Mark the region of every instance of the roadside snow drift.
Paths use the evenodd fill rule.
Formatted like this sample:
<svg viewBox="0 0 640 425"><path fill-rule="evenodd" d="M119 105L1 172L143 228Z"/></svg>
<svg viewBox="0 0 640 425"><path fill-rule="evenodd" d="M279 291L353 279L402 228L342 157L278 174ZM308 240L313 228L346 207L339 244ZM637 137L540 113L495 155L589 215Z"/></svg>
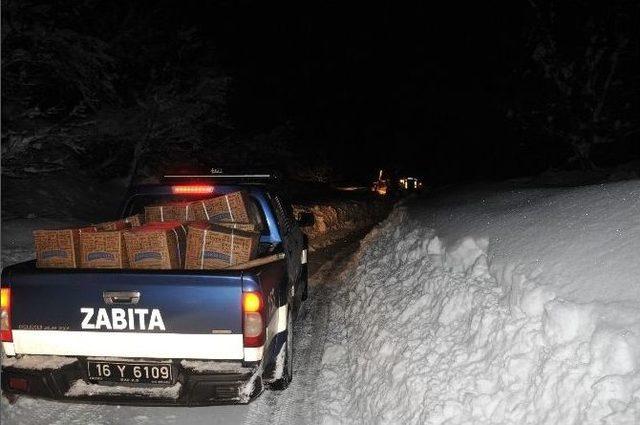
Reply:
<svg viewBox="0 0 640 425"><path fill-rule="evenodd" d="M520 190L472 190L398 206L385 223L367 237L332 306L329 340L324 351L319 392L321 422L325 423L518 424L640 424L640 181L568 189Z"/></svg>
<svg viewBox="0 0 640 425"><path fill-rule="evenodd" d="M390 204L380 199L370 198L365 201L352 200L334 201L309 205L293 205L295 214L305 211L313 214L315 222L313 226L302 229L309 239L309 243L312 249L318 249L328 246L352 233L367 228L383 219L390 209Z"/></svg>

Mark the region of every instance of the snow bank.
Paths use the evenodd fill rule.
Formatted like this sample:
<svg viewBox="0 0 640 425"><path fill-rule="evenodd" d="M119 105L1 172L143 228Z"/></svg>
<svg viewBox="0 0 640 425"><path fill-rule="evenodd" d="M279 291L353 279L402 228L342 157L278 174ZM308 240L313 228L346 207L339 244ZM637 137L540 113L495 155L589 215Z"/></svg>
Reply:
<svg viewBox="0 0 640 425"><path fill-rule="evenodd" d="M389 211L389 204L379 199L370 198L366 200L343 200L310 205L294 205L294 213L309 212L313 214L315 219L314 226L302 229L308 237L312 249L317 249L325 247L346 236L351 233L362 230L381 220Z"/></svg>
<svg viewBox="0 0 640 425"><path fill-rule="evenodd" d="M579 302L598 300L624 301L640 299L640 263L637 259L640 253L638 228L640 224L640 182L630 182L574 188L548 189L512 189L496 188L492 193L484 189L460 191L435 199L415 208L415 219L435 228L445 247L446 265L455 268L461 261L472 261L474 256L463 253L465 240L491 246L484 248L493 275L506 285L528 285L521 279L534 280L533 285L545 285L545 290Z"/></svg>
<svg viewBox="0 0 640 425"><path fill-rule="evenodd" d="M320 414L322 423L529 424L640 424L640 223L640 183L632 182L571 189L517 190L496 190L479 189L409 204L396 209L383 225L367 237L352 269L333 304L320 381Z"/></svg>

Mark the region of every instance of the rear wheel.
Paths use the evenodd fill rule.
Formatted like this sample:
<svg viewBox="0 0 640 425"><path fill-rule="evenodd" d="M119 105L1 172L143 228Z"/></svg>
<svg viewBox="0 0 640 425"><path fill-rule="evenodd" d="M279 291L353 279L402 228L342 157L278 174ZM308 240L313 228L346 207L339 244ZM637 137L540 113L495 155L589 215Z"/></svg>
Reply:
<svg viewBox="0 0 640 425"><path fill-rule="evenodd" d="M287 312L287 329L285 332L287 333L286 340L282 349L281 355L285 357L281 360L276 358L276 373L280 373L280 377L276 379L269 385L270 389L277 390L283 390L287 388L292 380L293 362L293 322L291 309L289 308ZM282 365L277 364L282 360Z"/></svg>
<svg viewBox="0 0 640 425"><path fill-rule="evenodd" d="M19 395L10 393L3 393L3 394L7 399L10 405L12 405L16 403L19 397Z"/></svg>

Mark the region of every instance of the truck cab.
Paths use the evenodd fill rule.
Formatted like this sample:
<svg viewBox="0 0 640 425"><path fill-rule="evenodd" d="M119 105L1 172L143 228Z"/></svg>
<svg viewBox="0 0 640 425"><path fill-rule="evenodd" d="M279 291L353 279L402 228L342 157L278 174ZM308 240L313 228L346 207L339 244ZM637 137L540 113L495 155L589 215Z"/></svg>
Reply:
<svg viewBox="0 0 640 425"><path fill-rule="evenodd" d="M258 262L254 266L215 270L52 269L37 268L34 260L9 266L2 271L2 388L5 393L88 402L185 405L248 402L262 392L263 388L285 389L292 378L293 323L307 292L307 240L299 227L313 223L310 216L295 219L290 206L272 183L220 176L201 178L188 176L166 180L159 184L137 186L131 189L122 208L122 218L137 213L151 203L179 200L196 200L241 190L246 191L259 212L262 227Z"/></svg>

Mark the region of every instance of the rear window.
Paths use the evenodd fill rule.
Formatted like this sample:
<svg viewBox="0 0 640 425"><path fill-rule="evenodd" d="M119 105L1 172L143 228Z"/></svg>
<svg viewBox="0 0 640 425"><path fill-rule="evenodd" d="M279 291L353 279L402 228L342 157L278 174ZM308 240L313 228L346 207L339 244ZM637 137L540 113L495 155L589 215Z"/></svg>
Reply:
<svg viewBox="0 0 640 425"><path fill-rule="evenodd" d="M210 198L210 195L197 196L191 195L178 195L169 194L165 195L135 195L129 198L124 209L124 217L140 213L144 214L144 208L147 206L159 205L178 202L190 202ZM266 224L266 220L262 209L256 199L250 196L250 198L259 213L259 217L260 223L258 223L262 229L262 234L267 236L268 232Z"/></svg>

